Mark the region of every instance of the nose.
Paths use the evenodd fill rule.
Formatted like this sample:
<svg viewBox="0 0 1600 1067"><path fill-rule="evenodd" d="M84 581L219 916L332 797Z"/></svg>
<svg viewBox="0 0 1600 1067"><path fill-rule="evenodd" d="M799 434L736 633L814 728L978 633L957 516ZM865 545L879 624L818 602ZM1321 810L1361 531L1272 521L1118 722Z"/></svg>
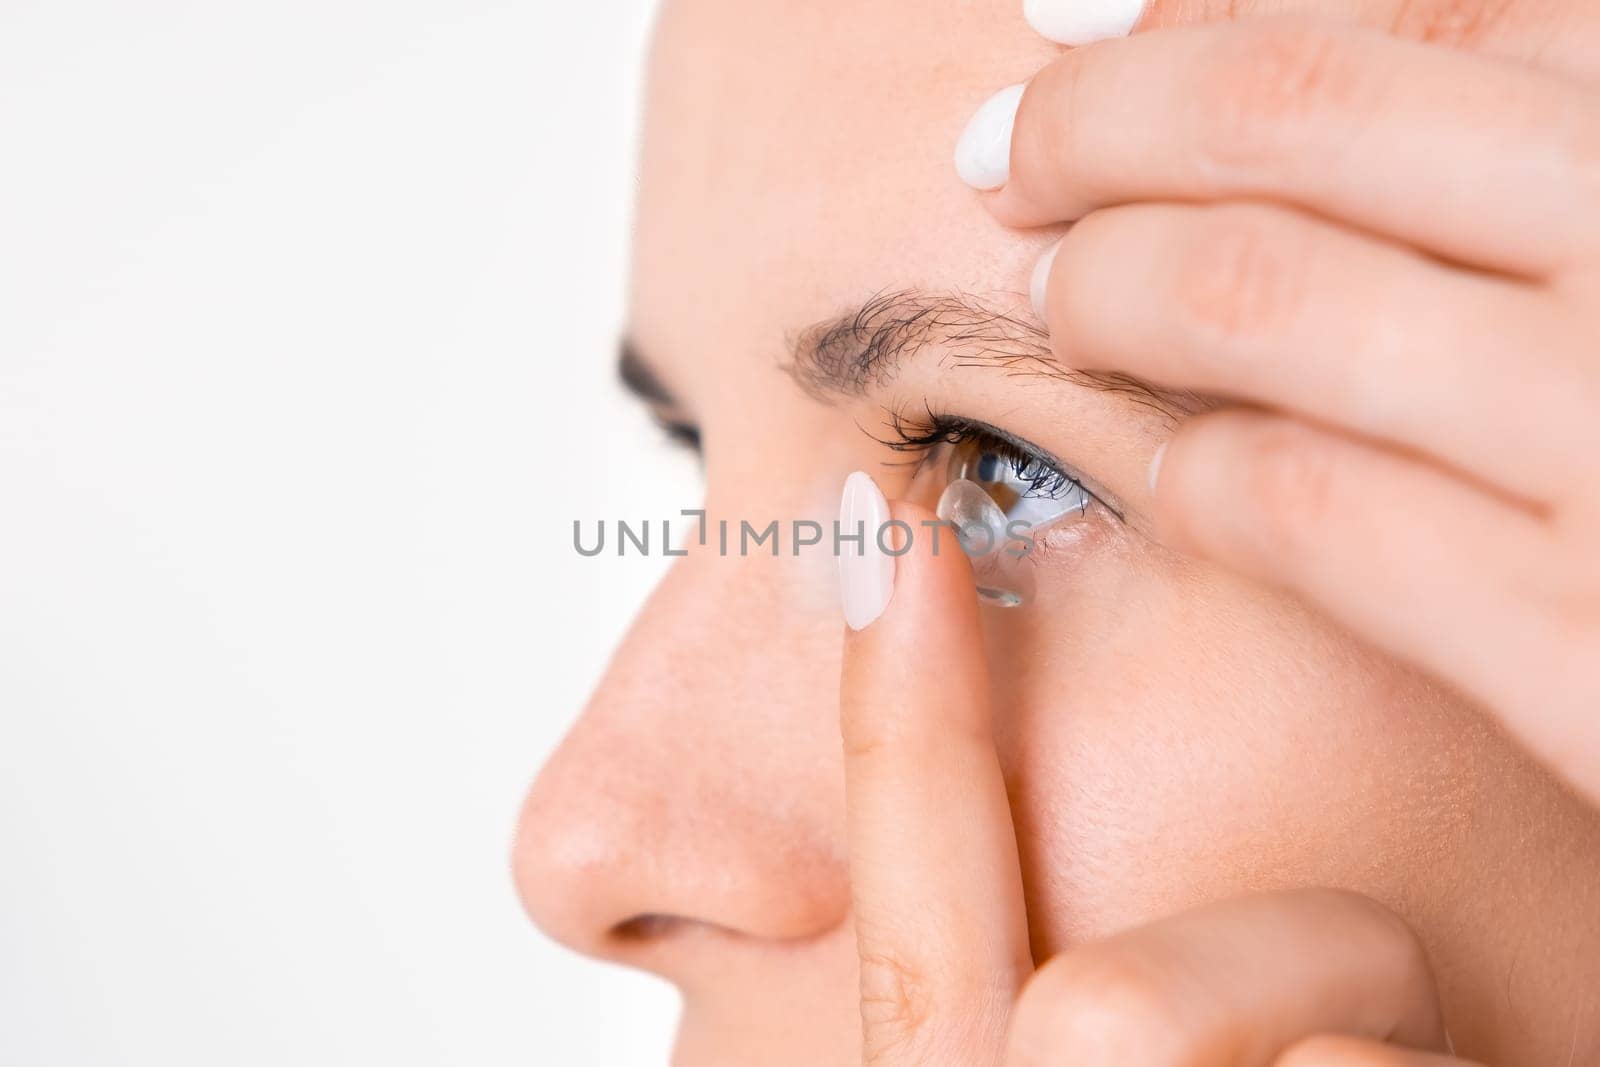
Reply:
<svg viewBox="0 0 1600 1067"><path fill-rule="evenodd" d="M837 676L839 622L834 609L806 610L804 596L791 596L797 563L764 557L728 558L702 553L677 561L628 634L585 711L536 780L523 806L514 853L515 876L526 911L547 934L579 951L684 979L707 945L784 941L824 934L844 921L848 908L834 687L816 679Z"/></svg>

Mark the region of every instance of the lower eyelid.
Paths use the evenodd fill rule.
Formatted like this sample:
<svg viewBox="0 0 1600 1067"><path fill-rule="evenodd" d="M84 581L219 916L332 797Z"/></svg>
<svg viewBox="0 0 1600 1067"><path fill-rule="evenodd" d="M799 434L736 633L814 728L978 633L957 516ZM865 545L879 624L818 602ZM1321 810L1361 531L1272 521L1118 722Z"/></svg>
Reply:
<svg viewBox="0 0 1600 1067"><path fill-rule="evenodd" d="M1052 565L1058 562L1069 562L1064 557L1071 557L1070 562L1079 563L1083 561L1082 551L1115 528L1105 517L1115 515L1103 506L1097 509L1092 507L1080 514L1076 513L1066 521L1052 523L1040 529L1034 539L1034 548L1026 559L1036 565Z"/></svg>

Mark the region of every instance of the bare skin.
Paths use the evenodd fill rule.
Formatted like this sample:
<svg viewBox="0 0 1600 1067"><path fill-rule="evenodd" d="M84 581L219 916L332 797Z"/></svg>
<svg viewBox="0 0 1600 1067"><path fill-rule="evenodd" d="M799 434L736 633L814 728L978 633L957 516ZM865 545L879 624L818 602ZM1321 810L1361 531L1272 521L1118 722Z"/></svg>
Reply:
<svg viewBox="0 0 1600 1067"><path fill-rule="evenodd" d="M1340 3L1339 15L1437 42L1426 47L1352 29L1274 25L1288 45L1175 26L1220 17L1224 5L1158 4L1135 39L1066 52L1034 36L1011 4L752 4L684 0L665 9L652 60L629 335L670 396L659 414L700 430L711 519L833 519L847 473L867 470L904 515L922 516L916 452L886 447L887 411L961 415L1040 446L1094 490L1094 502L1042 538L1033 604L1013 611L978 606L960 555L902 557L889 610L841 644L833 558L824 552L726 557L691 544L638 619L589 706L529 794L517 842L517 880L533 919L578 950L661 973L684 991L678 1063L1430 1064L1452 1055L1488 1064L1580 1064L1600 1059L1600 759L1593 726L1593 512L1592 459L1563 465L1594 383L1588 228L1600 221L1527 176L1572 176L1586 118L1600 35L1583 5ZM880 372L833 389L804 343L878 293L957 294L990 325L932 332ZM1028 80L1006 188L979 196L952 175L949 152L969 114L995 88ZM1109 370L1258 405L1195 416L1066 373ZM1293 56L1331 50L1350 87L1211 64L1214 55ZM1290 314L1238 282L1289 270L1229 271L1241 246L1305 272ZM1196 171L1186 122L1225 99L1254 119L1203 126L1246 143L1203 146L1238 166ZM992 323L1029 323L1028 277L1072 222L1049 279L1044 336ZM1351 124L1391 143L1317 187ZM1484 317L1508 335L1441 333L1496 296L1533 311ZM1548 360L1497 377L1467 340ZM1481 104L1452 131L1446 106L1403 106L1416 89ZM1357 330L1390 312L1406 330L1401 358ZM1272 455L1318 488L1273 496Z"/></svg>

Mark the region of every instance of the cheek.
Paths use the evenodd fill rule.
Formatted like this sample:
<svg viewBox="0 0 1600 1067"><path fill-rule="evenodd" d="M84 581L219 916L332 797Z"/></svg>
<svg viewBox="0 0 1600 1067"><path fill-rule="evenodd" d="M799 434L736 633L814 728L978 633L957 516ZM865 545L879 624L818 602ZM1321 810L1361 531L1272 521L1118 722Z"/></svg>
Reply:
<svg viewBox="0 0 1600 1067"><path fill-rule="evenodd" d="M1170 574L1104 559L1087 561L1073 573L1071 593L1041 607L1031 619L991 611L987 636L996 697L998 738L1011 789L1036 943L1042 954L1192 905L1253 890L1305 885L1345 885L1391 901L1410 898L1442 841L1462 837L1470 777L1444 753L1443 737L1459 736L1462 711L1399 667L1371 655L1281 598L1219 576Z"/></svg>

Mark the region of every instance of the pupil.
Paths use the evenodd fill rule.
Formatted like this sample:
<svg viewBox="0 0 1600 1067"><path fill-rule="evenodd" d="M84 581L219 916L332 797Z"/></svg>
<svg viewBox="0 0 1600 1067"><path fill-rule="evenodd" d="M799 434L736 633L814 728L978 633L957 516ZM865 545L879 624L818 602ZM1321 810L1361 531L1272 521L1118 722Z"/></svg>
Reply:
<svg viewBox="0 0 1600 1067"><path fill-rule="evenodd" d="M1002 473L1000 469L1002 462L1002 458L992 452L985 452L980 456L977 466L977 473L980 481L989 482L1000 480Z"/></svg>

